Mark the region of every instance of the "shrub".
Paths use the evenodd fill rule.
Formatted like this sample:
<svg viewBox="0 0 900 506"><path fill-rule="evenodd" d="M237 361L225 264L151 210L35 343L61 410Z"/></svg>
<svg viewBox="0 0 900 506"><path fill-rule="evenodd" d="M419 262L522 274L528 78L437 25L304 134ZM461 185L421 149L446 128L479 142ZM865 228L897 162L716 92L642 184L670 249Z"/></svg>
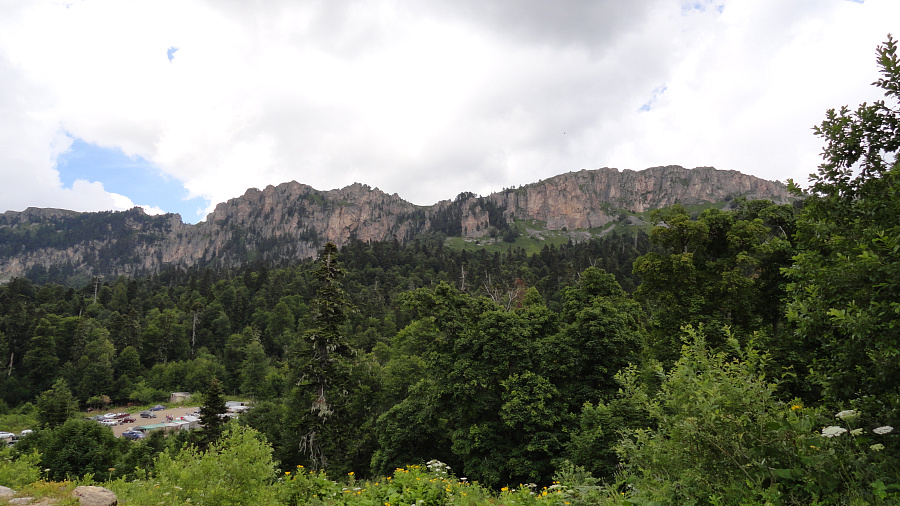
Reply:
<svg viewBox="0 0 900 506"><path fill-rule="evenodd" d="M872 440L862 429L852 426L859 414L847 410L829 417L824 411L803 406L798 401L783 403L775 396L776 386L766 380L764 372L768 357L750 345L741 349L734 338L727 339L728 351L712 352L707 347L702 333L687 327L686 341L680 358L668 373L659 372L663 380L659 391L651 393L639 384L635 367L620 374L624 394L645 408L658 424L657 430L644 429L632 430L617 448L625 463L624 482L631 491L631 500L640 503L656 501L684 504L704 503L731 504L774 502L779 504L844 503L856 499L868 501L891 497L899 480L895 458L880 450L886 444L893 446L888 428L879 428L871 438L880 437L884 442Z"/></svg>
<svg viewBox="0 0 900 506"><path fill-rule="evenodd" d="M130 490L126 492L126 504L158 504L161 499L167 503L186 502L209 505L277 504L274 498L274 488L269 486L274 481L275 468L271 455L271 447L261 439L255 430L233 424L229 424L222 438L205 451L201 451L194 447L184 448L173 456L163 452L156 461L154 478L144 483L143 490Z"/></svg>
<svg viewBox="0 0 900 506"><path fill-rule="evenodd" d="M39 465L40 461L40 454L36 451L26 454L20 455L16 458L13 453L12 448L0 448L0 485L16 488L38 481L41 477L40 469Z"/></svg>

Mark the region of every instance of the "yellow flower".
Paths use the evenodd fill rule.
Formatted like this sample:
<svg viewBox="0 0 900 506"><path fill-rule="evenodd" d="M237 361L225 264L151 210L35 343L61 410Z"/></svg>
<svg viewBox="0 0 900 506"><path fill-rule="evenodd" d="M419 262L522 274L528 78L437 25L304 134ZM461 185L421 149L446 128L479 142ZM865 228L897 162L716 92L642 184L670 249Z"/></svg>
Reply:
<svg viewBox="0 0 900 506"><path fill-rule="evenodd" d="M291 473L290 471L286 471L285 474L286 475L290 475Z"/></svg>
<svg viewBox="0 0 900 506"><path fill-rule="evenodd" d="M797 410L802 409L802 406L798 405L792 405L791 408L791 410Z"/></svg>
<svg viewBox="0 0 900 506"><path fill-rule="evenodd" d="M505 491L504 492L509 490L508 487L503 487L502 486L501 491Z"/></svg>

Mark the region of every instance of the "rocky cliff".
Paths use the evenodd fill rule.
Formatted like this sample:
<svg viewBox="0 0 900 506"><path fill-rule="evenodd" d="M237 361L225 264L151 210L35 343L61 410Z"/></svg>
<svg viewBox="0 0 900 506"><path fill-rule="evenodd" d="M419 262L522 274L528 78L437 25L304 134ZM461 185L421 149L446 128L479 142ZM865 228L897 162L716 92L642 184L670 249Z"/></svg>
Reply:
<svg viewBox="0 0 900 506"><path fill-rule="evenodd" d="M200 265L237 266L245 262L290 260L312 257L328 240L340 246L352 240L406 242L424 232L473 238L494 234L518 220L535 220L550 230L596 229L610 225L623 212L637 213L678 203L685 205L726 201L738 196L784 201L791 199L784 185L735 172L704 168L688 169L670 165L637 171L604 168L568 173L514 189L508 189L483 197L467 194L429 206L416 206L398 197L358 183L338 190L323 191L295 182L249 190L242 196L218 205L206 220L195 225L183 224L179 215L147 216L138 208L123 212L80 213L53 209L30 209L0 214L0 283L25 274L36 280L97 276L150 274L167 267L187 268Z"/></svg>

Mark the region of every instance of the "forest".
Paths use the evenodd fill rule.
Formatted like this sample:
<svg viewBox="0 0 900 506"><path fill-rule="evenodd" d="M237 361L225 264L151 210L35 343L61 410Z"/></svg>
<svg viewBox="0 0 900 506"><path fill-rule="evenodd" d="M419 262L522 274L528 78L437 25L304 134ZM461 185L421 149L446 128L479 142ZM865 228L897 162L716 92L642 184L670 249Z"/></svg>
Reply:
<svg viewBox="0 0 900 506"><path fill-rule="evenodd" d="M166 272L145 278L96 279L80 287L40 284L18 277L0 289L0 430L34 428L0 458L0 485L26 487L38 494L57 483L99 483L117 492L123 504L532 504L896 504L900 496L900 318L900 61L891 37L876 50L885 100L830 111L813 132L823 140L823 163L791 205L737 199L726 208L691 212L679 206L654 211L651 234L615 235L527 254L514 248L504 254L453 250L438 239L409 243L353 243L341 249L327 243L315 260L290 265ZM175 391L195 392L209 414L225 397L252 401L254 409L224 427L208 415L201 431L126 441L85 417L85 411L156 404Z"/></svg>

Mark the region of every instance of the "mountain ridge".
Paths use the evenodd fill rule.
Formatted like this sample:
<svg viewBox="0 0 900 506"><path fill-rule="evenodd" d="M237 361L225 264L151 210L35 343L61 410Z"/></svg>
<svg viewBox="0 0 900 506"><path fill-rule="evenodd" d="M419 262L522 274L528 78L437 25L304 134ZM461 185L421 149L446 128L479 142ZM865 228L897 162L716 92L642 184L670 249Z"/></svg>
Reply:
<svg viewBox="0 0 900 506"><path fill-rule="evenodd" d="M183 223L179 214L147 215L139 207L127 211L79 212L48 208L29 208L22 212L8 211L0 216L0 283L16 277L48 278L153 274L168 267L190 268L198 266L236 267L248 262L294 260L313 257L326 241L342 246L353 240L406 242L427 233L470 239L501 237L512 232L516 221L528 220L541 223L546 230L608 230L625 216L675 204L710 204L740 197L788 202L792 198L785 185L737 172L706 167L688 169L678 166L661 166L638 171L606 168L569 172L526 185L481 196L466 192L426 207L358 182L343 188L323 191L295 181L248 189L243 195L218 204L205 220L193 225Z"/></svg>

